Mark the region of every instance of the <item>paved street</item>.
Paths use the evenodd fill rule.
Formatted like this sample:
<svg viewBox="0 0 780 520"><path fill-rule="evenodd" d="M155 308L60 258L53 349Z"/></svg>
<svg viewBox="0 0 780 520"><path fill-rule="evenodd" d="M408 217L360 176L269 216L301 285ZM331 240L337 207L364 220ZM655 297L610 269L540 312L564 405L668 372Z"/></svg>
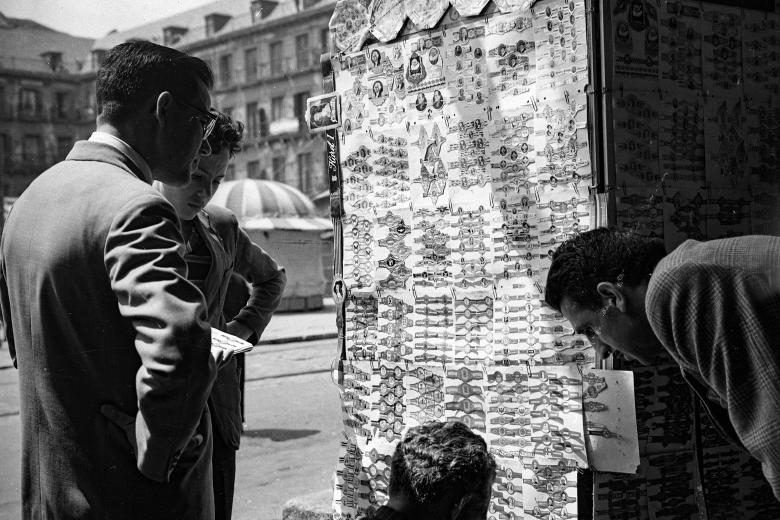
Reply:
<svg viewBox="0 0 780 520"><path fill-rule="evenodd" d="M340 406L337 388L331 381L330 367L336 353L336 340L266 345L259 345L247 358L247 427L238 456L237 483L234 511L234 520L280 520L283 503L295 496L320 491L329 487L338 457L340 423ZM16 519L19 515L19 448L20 442L16 369L0 369L0 462L0 519ZM1 349L0 357L7 357L7 349Z"/></svg>

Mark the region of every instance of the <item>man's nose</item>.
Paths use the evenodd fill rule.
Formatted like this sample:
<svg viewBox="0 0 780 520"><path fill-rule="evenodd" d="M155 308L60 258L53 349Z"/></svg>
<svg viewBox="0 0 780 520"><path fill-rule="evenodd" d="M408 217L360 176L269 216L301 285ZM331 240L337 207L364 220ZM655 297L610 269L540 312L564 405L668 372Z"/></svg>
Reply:
<svg viewBox="0 0 780 520"><path fill-rule="evenodd" d="M203 156L207 156L211 154L212 151L210 145L207 138L201 142L201 144L199 150L199 155Z"/></svg>
<svg viewBox="0 0 780 520"><path fill-rule="evenodd" d="M190 170L190 175L193 175L197 169L199 165L199 155L196 155L196 156L191 162L189 170Z"/></svg>
<svg viewBox="0 0 780 520"><path fill-rule="evenodd" d="M596 336L595 336L589 340L595 351L595 363L597 364L609 357L612 353L612 349L607 345L600 341L600 339Z"/></svg>

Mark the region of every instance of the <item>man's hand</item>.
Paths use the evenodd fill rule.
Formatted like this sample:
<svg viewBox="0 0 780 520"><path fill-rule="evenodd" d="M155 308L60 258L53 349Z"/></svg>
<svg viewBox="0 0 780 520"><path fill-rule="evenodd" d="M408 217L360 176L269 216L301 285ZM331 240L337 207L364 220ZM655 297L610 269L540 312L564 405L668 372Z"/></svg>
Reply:
<svg viewBox="0 0 780 520"><path fill-rule="evenodd" d="M226 324L226 332L232 335L240 338L246 341L254 334L254 331L239 321L234 320Z"/></svg>
<svg viewBox="0 0 780 520"><path fill-rule="evenodd" d="M115 406L111 404L103 404L100 408L101 414L117 426L122 429L127 439L134 457L137 457L137 444L135 430L135 418L125 413Z"/></svg>
<svg viewBox="0 0 780 520"><path fill-rule="evenodd" d="M131 416L112 404L103 404L100 408L101 414L117 426L122 429L129 444L134 458L138 455L135 425L135 417ZM189 440L185 449L194 448L200 446L203 441L203 435L199 434L195 434Z"/></svg>
<svg viewBox="0 0 780 520"><path fill-rule="evenodd" d="M212 345L211 349L211 353L216 363L218 370L222 368L233 356L233 351L229 350L216 346Z"/></svg>

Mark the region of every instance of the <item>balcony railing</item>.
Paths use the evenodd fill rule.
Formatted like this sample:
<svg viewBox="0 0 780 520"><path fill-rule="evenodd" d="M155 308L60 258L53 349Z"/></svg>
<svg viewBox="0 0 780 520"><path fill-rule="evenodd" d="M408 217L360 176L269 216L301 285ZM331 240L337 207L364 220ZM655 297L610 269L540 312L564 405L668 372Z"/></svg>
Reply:
<svg viewBox="0 0 780 520"><path fill-rule="evenodd" d="M18 120L23 121L35 121L33 122L43 121L47 119L47 115L43 108L41 107L31 109L19 107L17 113Z"/></svg>
<svg viewBox="0 0 780 520"><path fill-rule="evenodd" d="M51 120L54 121L75 121L80 120L81 116L81 112L73 106L65 107L60 107L54 106L50 108Z"/></svg>
<svg viewBox="0 0 780 520"><path fill-rule="evenodd" d="M308 57L308 65L298 68L298 55L291 57L286 57L275 61L258 63L253 73L247 73L245 68L241 67L235 69L228 74L221 73L219 76L218 89L226 89L252 83L273 80L288 77L294 74L314 71L318 69L321 53L317 51L308 51L304 54Z"/></svg>
<svg viewBox="0 0 780 520"><path fill-rule="evenodd" d="M38 110L22 109L18 106L6 105L0 107L0 120L7 121L43 122L64 123L76 123L93 122L95 116L94 107L89 107L83 108L71 107L64 109L60 109L57 107L52 107L47 110L42 108Z"/></svg>
<svg viewBox="0 0 780 520"><path fill-rule="evenodd" d="M0 55L0 68L8 70L14 70L28 72L62 75L65 75L78 73L83 69L84 63L78 60L64 60L58 66L53 69L44 59L26 58L22 58L14 56Z"/></svg>
<svg viewBox="0 0 780 520"><path fill-rule="evenodd" d="M43 153L34 155L21 153L10 153L5 155L0 163L2 166L2 175L20 176L37 175L41 173L56 163L58 159L47 154Z"/></svg>

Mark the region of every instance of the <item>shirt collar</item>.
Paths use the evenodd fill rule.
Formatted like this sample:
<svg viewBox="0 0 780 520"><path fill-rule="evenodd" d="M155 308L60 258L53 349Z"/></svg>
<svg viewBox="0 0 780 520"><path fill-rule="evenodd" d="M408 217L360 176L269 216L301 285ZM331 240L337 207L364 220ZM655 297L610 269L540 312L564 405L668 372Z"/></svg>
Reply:
<svg viewBox="0 0 780 520"><path fill-rule="evenodd" d="M96 142L108 145L118 150L128 157L141 172L144 178L147 182L151 183L153 179L151 169L145 159L127 143L121 139L111 134L105 132L95 131L90 136L89 141Z"/></svg>

